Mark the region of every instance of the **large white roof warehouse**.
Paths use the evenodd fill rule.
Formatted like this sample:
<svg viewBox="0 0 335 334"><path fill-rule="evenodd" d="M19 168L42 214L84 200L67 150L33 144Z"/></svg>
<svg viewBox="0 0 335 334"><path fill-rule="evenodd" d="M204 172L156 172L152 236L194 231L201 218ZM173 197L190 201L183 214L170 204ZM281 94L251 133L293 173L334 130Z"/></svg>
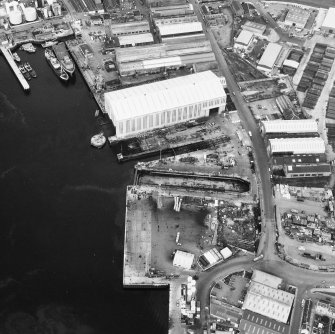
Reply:
<svg viewBox="0 0 335 334"><path fill-rule="evenodd" d="M105 109L109 116L112 120L116 129L116 137L122 137L134 135L140 132L175 124L202 117L208 116L210 110L217 110L220 114L224 109L226 104L225 79L217 76L211 71L207 71L166 80L105 93Z"/></svg>
<svg viewBox="0 0 335 334"><path fill-rule="evenodd" d="M265 121L261 122L261 132L266 134L273 133L318 133L318 126L316 121L311 119L307 119L305 120L283 120Z"/></svg>
<svg viewBox="0 0 335 334"><path fill-rule="evenodd" d="M329 8L324 20L321 26L322 31L323 30L327 30L329 32L335 32L335 8Z"/></svg>
<svg viewBox="0 0 335 334"><path fill-rule="evenodd" d="M283 138L269 139L269 143L268 150L270 154L314 154L325 153L325 146L324 142L321 138L315 137L310 138Z"/></svg>
<svg viewBox="0 0 335 334"><path fill-rule="evenodd" d="M282 46L276 43L269 43L264 52L257 66L258 69L265 71L271 71L273 68L281 52L282 48Z"/></svg>
<svg viewBox="0 0 335 334"><path fill-rule="evenodd" d="M163 25L159 24L157 26L159 30L161 37L180 35L182 35L192 33L196 33L203 32L203 30L201 22L184 22L182 23L162 24Z"/></svg>
<svg viewBox="0 0 335 334"><path fill-rule="evenodd" d="M287 323L295 295L282 290L276 289L266 285L252 281L251 283L242 308L263 315L267 317L283 323Z"/></svg>

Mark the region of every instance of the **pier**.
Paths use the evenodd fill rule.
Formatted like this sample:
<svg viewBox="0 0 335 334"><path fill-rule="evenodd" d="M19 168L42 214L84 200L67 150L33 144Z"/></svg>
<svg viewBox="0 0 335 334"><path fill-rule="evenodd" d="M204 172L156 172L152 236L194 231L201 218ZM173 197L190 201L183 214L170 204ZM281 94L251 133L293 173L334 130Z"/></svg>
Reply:
<svg viewBox="0 0 335 334"><path fill-rule="evenodd" d="M25 91L30 89L30 87L28 83L22 74L14 60L11 54L10 50L2 46L1 45L0 49L2 53L5 57L7 61L11 67L17 78Z"/></svg>

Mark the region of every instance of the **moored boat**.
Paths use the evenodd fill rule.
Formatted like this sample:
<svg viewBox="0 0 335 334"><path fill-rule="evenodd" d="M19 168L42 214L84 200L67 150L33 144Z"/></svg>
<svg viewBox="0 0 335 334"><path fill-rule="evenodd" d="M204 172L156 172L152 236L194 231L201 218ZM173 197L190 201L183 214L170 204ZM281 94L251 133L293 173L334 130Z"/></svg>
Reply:
<svg viewBox="0 0 335 334"><path fill-rule="evenodd" d="M105 145L106 141L106 137L104 136L102 132L98 134L93 136L91 139L91 144L92 146L100 149L101 148Z"/></svg>
<svg viewBox="0 0 335 334"><path fill-rule="evenodd" d="M34 53L36 52L36 48L34 47L32 43L25 43L27 44L23 44L21 47L21 49L25 51L30 53Z"/></svg>
<svg viewBox="0 0 335 334"><path fill-rule="evenodd" d="M58 77L65 81L67 81L69 78L68 74L66 73L61 64L57 59L51 49L47 48L45 51L45 56L49 64Z"/></svg>
<svg viewBox="0 0 335 334"><path fill-rule="evenodd" d="M32 77L35 78L37 77L37 75L35 71L27 61L25 64L24 62L24 66L25 68Z"/></svg>
<svg viewBox="0 0 335 334"><path fill-rule="evenodd" d="M20 64L19 69L23 75L26 80L31 80L31 76L30 75L23 65L21 65Z"/></svg>
<svg viewBox="0 0 335 334"><path fill-rule="evenodd" d="M58 59L65 70L67 72L71 75L74 73L75 69L75 65L69 54L69 53L66 48L66 46L64 42L61 42L56 45L53 45L52 48L57 58Z"/></svg>
<svg viewBox="0 0 335 334"><path fill-rule="evenodd" d="M13 53L12 54L13 58L16 62L20 62L21 60L17 53L15 52Z"/></svg>
<svg viewBox="0 0 335 334"><path fill-rule="evenodd" d="M53 41L47 41L44 43L40 45L44 48L52 47L52 46L57 44L58 42L55 40L51 40Z"/></svg>

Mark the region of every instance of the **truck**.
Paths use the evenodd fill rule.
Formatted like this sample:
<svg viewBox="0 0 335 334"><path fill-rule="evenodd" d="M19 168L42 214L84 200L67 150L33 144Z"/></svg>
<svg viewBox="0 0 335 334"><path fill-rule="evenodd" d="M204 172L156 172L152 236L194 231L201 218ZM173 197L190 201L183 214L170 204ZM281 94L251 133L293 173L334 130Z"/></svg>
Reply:
<svg viewBox="0 0 335 334"><path fill-rule="evenodd" d="M262 254L260 254L260 255L254 258L253 261L256 262L262 259L263 259L264 255Z"/></svg>

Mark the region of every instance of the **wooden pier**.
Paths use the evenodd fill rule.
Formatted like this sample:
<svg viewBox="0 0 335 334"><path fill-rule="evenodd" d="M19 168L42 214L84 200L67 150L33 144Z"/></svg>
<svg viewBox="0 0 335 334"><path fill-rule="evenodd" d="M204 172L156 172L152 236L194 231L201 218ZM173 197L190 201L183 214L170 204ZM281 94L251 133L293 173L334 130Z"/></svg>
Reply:
<svg viewBox="0 0 335 334"><path fill-rule="evenodd" d="M2 46L0 46L0 49L2 53L5 57L7 61L12 69L23 88L25 90L29 90L30 88L29 84L28 83L19 69L16 63L13 58L10 50Z"/></svg>

